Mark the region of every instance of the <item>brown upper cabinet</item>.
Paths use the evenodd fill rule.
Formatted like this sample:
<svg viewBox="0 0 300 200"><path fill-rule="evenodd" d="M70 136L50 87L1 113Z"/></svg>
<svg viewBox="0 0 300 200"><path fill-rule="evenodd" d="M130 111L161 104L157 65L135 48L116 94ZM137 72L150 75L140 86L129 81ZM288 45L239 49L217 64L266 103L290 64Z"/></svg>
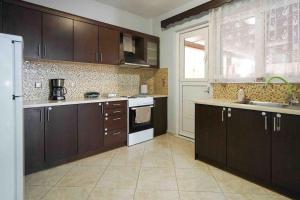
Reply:
<svg viewBox="0 0 300 200"><path fill-rule="evenodd" d="M121 34L131 34L135 41L135 54L144 61L152 67L159 67L159 38L157 37L119 27L90 19L85 18L30 3L24 1L14 0L0 0L0 31L5 33L23 36L24 40L24 55L26 59L44 59L51 60L74 61L92 63L98 63L116 65L121 64L122 54L123 52L122 47Z"/></svg>
<svg viewBox="0 0 300 200"><path fill-rule="evenodd" d="M73 29L74 25L73 24L73 20L64 17L43 13L43 24L42 28L43 36L43 58L47 59L56 60L60 60L73 61Z"/></svg>
<svg viewBox="0 0 300 200"><path fill-rule="evenodd" d="M74 21L74 61L83 62L95 63L99 62L98 38L98 26L96 25L78 21Z"/></svg>
<svg viewBox="0 0 300 200"><path fill-rule="evenodd" d="M120 40L120 32L115 30L103 27L99 27L99 60L100 58L99 62L105 64L110 64L117 65L119 64Z"/></svg>
<svg viewBox="0 0 300 200"><path fill-rule="evenodd" d="M23 36L24 42L24 54L25 58L41 58L42 49L41 48L41 34L42 14L41 12L23 7L12 4L4 3L3 6L3 32L10 34L19 35Z"/></svg>

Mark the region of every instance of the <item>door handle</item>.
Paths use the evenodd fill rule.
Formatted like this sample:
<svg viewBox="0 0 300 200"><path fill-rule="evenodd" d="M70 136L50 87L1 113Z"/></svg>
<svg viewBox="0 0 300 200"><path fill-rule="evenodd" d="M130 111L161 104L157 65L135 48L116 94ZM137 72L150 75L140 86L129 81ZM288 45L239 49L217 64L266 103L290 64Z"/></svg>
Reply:
<svg viewBox="0 0 300 200"><path fill-rule="evenodd" d="M222 122L224 122L224 113L226 110L226 108L223 108L222 111Z"/></svg>
<svg viewBox="0 0 300 200"><path fill-rule="evenodd" d="M228 108L228 118L231 118L232 114L231 113L231 108Z"/></svg>
<svg viewBox="0 0 300 200"><path fill-rule="evenodd" d="M47 121L50 122L50 112L52 109L52 107L49 107L47 113Z"/></svg>
<svg viewBox="0 0 300 200"><path fill-rule="evenodd" d="M264 125L266 132L268 129L268 125L267 124L268 118L266 112L262 112L262 116L264 116Z"/></svg>
<svg viewBox="0 0 300 200"><path fill-rule="evenodd" d="M276 117L274 117L273 120L273 131L276 132Z"/></svg>
<svg viewBox="0 0 300 200"><path fill-rule="evenodd" d="M276 115L277 119L277 131L280 132L281 130L281 114L278 114Z"/></svg>

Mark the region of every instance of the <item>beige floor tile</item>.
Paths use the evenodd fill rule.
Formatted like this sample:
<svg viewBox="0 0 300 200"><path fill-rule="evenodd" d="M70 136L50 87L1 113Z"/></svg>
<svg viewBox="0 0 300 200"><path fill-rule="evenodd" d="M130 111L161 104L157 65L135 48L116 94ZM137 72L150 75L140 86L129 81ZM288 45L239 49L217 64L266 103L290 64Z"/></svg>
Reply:
<svg viewBox="0 0 300 200"><path fill-rule="evenodd" d="M92 200L133 200L134 196L134 190L122 189L104 188L100 188L96 187L90 194L89 198L87 199Z"/></svg>
<svg viewBox="0 0 300 200"><path fill-rule="evenodd" d="M52 187L44 186L26 186L25 189L25 200L38 200L42 198L43 196L47 194L47 193L51 188Z"/></svg>
<svg viewBox="0 0 300 200"><path fill-rule="evenodd" d="M116 153L116 154L109 165L116 166L140 166L142 161L144 149L143 146L140 148L137 146L132 146L136 148L125 148Z"/></svg>
<svg viewBox="0 0 300 200"><path fill-rule="evenodd" d="M97 185L97 186L102 187L108 187L118 189L135 189L139 173L140 168L139 167L125 166L109 166L104 173L101 178Z"/></svg>
<svg viewBox="0 0 300 200"><path fill-rule="evenodd" d="M218 183L223 191L223 192L228 193L249 194L268 194L268 191L264 188L255 184L238 177L226 172L219 170L211 170L212 173L216 179Z"/></svg>
<svg viewBox="0 0 300 200"><path fill-rule="evenodd" d="M111 162L112 158L112 156L99 154L99 155L92 156L84 159L80 159L82 160L77 161L77 164L81 166L106 166Z"/></svg>
<svg viewBox="0 0 300 200"><path fill-rule="evenodd" d="M25 185L28 186L54 186L68 171L74 167L74 165L71 165L67 164L65 165L64 165L46 170L42 171L32 174L25 176Z"/></svg>
<svg viewBox="0 0 300 200"><path fill-rule="evenodd" d="M143 167L172 167L174 166L172 156L171 151L160 151L162 152L156 151L148 151L150 152L145 152L143 157L142 164Z"/></svg>
<svg viewBox="0 0 300 200"><path fill-rule="evenodd" d="M66 186L71 187L69 186L75 187L90 186L94 186L97 182L103 173L105 169L103 166L92 167L82 166L77 166L73 168L58 182L57 186Z"/></svg>
<svg viewBox="0 0 300 200"><path fill-rule="evenodd" d="M86 200L88 197L92 189L91 187L54 187L50 192L48 192L44 198L41 199L43 200Z"/></svg>
<svg viewBox="0 0 300 200"><path fill-rule="evenodd" d="M220 188L219 188L217 183L214 178L209 171L210 170L203 170L200 168L198 169L176 169L176 174L179 190L184 191L191 191L216 192L220 192Z"/></svg>
<svg viewBox="0 0 300 200"><path fill-rule="evenodd" d="M195 159L193 156L187 156L183 154L174 154L173 152L173 163L174 161L175 168L199 168L207 170L208 169L208 165L200 161L196 160Z"/></svg>
<svg viewBox="0 0 300 200"><path fill-rule="evenodd" d="M225 200L223 193L207 192L188 192L180 191L180 196L181 200Z"/></svg>
<svg viewBox="0 0 300 200"><path fill-rule="evenodd" d="M135 200L177 200L181 199L179 197L178 191L169 191L157 190L151 191L141 190L137 190L135 193Z"/></svg>
<svg viewBox="0 0 300 200"><path fill-rule="evenodd" d="M138 189L141 190L177 190L177 184L175 174L175 172L173 168L142 168L140 174L138 184Z"/></svg>
<svg viewBox="0 0 300 200"><path fill-rule="evenodd" d="M280 200L289 199L284 197L281 197L277 196L277 197L272 195L256 194L233 194L225 193L225 195L227 199L228 200Z"/></svg>

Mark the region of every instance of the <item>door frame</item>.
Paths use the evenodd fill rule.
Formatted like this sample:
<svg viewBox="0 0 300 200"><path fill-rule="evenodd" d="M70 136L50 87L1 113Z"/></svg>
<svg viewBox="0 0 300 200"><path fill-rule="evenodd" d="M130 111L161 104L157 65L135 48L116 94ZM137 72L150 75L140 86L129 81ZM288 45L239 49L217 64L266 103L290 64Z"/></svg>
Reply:
<svg viewBox="0 0 300 200"><path fill-rule="evenodd" d="M210 27L209 21L203 21L205 22L199 24L195 26L184 29L178 30L176 34L177 58L176 63L177 77L176 82L178 86L176 90L178 90L176 92L178 95L178 108L177 108L179 112L177 112L178 116L177 117L178 122L177 129L177 135L183 138L194 141L194 139L186 136L182 130L182 122L183 118L182 115L182 111L183 107L182 102L183 93L182 89L184 85L191 86L205 86L210 87L210 92L211 98L213 95L213 91L211 87L211 83L213 80L214 66L215 62L213 61L214 57L213 51L212 50L215 43L212 36L214 36ZM182 34L197 30L203 28L205 28L208 27L208 43L209 47L208 51L207 64L206 68L207 70L206 75L207 75L206 79L201 80L197 80L181 81L182 79L182 73L180 53L181 53L180 44L181 44L180 40Z"/></svg>

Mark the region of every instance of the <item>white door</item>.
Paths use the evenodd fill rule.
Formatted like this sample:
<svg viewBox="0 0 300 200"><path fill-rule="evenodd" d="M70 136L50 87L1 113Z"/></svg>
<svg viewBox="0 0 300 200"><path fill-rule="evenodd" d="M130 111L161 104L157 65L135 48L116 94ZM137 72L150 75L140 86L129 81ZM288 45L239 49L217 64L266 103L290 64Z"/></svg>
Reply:
<svg viewBox="0 0 300 200"><path fill-rule="evenodd" d="M180 48L179 46L180 68L180 84L179 82L180 90L180 105L179 112L180 126L179 134L186 137L193 139L195 138L195 129L194 131L195 123L195 106L194 101L198 99L206 99L212 97L212 92L210 91L209 76L208 57L209 39L209 30L208 26L200 27L202 28L181 33L179 37L180 41L179 42Z"/></svg>

